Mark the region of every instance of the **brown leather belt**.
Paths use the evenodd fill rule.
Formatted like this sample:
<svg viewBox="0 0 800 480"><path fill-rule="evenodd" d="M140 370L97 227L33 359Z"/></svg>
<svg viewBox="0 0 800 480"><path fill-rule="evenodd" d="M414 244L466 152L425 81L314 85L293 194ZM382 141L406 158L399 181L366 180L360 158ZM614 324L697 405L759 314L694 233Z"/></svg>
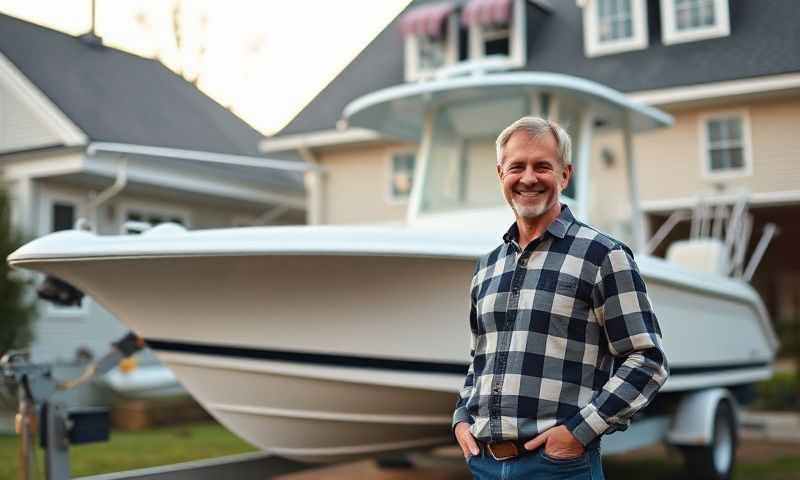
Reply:
<svg viewBox="0 0 800 480"><path fill-rule="evenodd" d="M478 442L482 448L486 451L496 460L500 461L514 458L534 452L524 448L524 442L509 440L509 441L486 443L482 442Z"/></svg>

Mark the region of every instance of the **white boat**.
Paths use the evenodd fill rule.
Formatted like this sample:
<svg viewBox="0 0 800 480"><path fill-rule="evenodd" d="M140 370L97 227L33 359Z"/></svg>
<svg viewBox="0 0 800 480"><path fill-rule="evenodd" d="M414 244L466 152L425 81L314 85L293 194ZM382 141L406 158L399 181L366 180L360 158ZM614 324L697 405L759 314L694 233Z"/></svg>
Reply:
<svg viewBox="0 0 800 480"><path fill-rule="evenodd" d="M629 146L631 133L670 125L669 115L636 103L602 85L562 75L525 72L444 79L379 91L354 101L344 113L352 126L367 126L398 137L422 136L407 225L266 227L193 231L167 224L137 236L101 236L79 231L58 232L31 242L8 257L13 266L55 274L88 293L142 337L194 397L225 426L254 445L279 455L307 461L327 461L451 443L450 418L468 361L468 286L476 258L494 248L513 218L503 202L494 172L494 134L517 118L528 113L556 117L571 128L577 146L575 185L565 200L580 219L587 210L588 160L594 128L623 129ZM672 373L662 392L679 393L750 384L770 376L777 345L765 308L756 292L745 281L715 272L724 260L703 271L641 254L636 258L657 312ZM695 250L724 255L717 242L684 245L683 253Z"/></svg>

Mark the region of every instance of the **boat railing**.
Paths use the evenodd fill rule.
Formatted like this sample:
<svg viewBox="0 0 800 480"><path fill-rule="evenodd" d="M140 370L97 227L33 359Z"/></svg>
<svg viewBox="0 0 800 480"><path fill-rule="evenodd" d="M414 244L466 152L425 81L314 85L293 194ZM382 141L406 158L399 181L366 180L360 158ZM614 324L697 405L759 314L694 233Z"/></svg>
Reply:
<svg viewBox="0 0 800 480"><path fill-rule="evenodd" d="M678 224L690 220L689 239L670 245L666 259L680 260L691 259L692 255L678 250L694 249L706 247L700 255L722 255L717 261L703 261L705 265L715 265L718 273L747 281L751 280L771 241L778 233L778 228L773 222L764 225L761 237L748 260L745 256L753 233L754 221L753 215L749 211L749 195L744 191L731 201L730 197L712 197L700 196L691 208L674 211L652 236L646 246L645 253L652 254L666 239Z"/></svg>

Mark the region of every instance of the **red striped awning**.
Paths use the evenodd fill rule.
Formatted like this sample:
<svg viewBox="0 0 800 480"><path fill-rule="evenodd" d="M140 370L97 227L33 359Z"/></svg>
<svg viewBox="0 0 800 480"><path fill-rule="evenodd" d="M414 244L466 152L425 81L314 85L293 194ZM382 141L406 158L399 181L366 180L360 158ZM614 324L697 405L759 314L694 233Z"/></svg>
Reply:
<svg viewBox="0 0 800 480"><path fill-rule="evenodd" d="M443 35L444 31L444 23L447 18L455 9L455 3L450 1L426 5L412 9L401 17L400 22L400 29L404 36L415 35L425 35L433 37L439 37Z"/></svg>
<svg viewBox="0 0 800 480"><path fill-rule="evenodd" d="M466 5L463 10L461 18L464 25L481 25L504 24L510 23L512 0L470 0Z"/></svg>

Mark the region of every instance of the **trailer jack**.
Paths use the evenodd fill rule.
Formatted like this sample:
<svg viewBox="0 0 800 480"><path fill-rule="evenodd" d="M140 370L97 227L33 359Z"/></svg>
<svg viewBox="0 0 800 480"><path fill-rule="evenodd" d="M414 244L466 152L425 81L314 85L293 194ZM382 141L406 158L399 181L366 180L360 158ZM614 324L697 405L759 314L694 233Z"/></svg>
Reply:
<svg viewBox="0 0 800 480"><path fill-rule="evenodd" d="M110 371L123 359L132 355L144 347L143 339L130 332L112 344L111 350L98 361L90 364L78 378L62 381L53 377L51 365L33 363L26 352L10 352L0 359L0 369L7 382L18 387L19 408L16 420L16 427L21 439L19 480L31 480L36 469L33 440L37 431L37 418L42 419L38 429L41 447L45 449L46 480L66 480L70 478L69 445L109 440L109 418L107 409L92 409L68 410L64 402L56 395L61 391L76 388Z"/></svg>

